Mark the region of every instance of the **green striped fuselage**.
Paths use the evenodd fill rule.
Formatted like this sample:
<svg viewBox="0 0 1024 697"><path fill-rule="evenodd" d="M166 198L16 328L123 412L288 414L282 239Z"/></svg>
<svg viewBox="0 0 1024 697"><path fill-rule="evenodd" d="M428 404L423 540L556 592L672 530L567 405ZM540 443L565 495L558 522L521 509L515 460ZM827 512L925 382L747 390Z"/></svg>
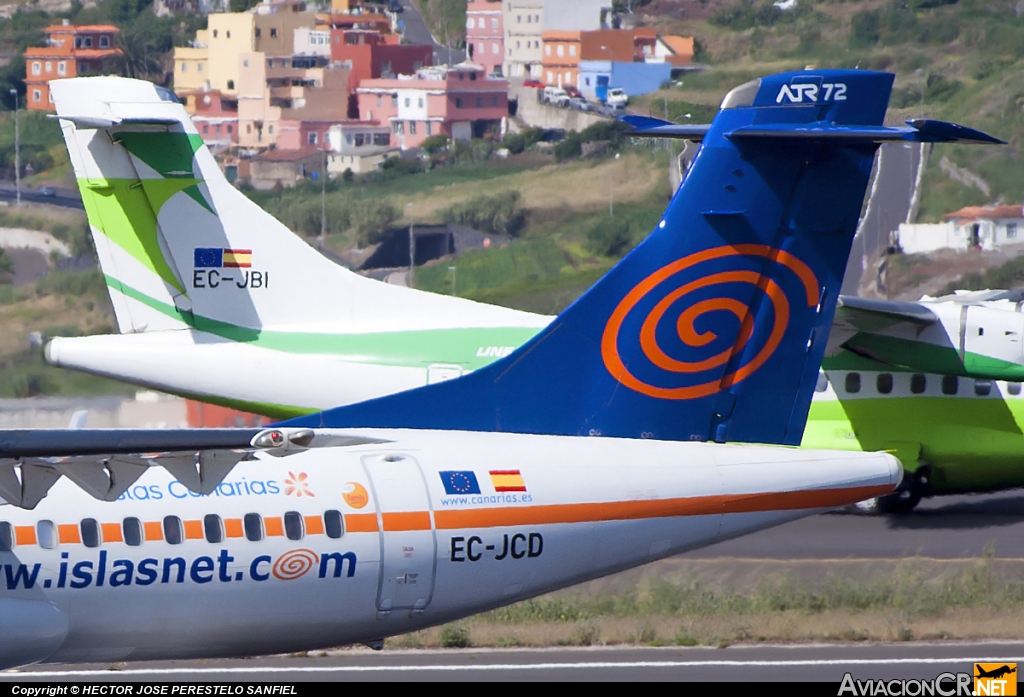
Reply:
<svg viewBox="0 0 1024 697"><path fill-rule="evenodd" d="M890 450L899 458L908 472L926 464L931 466L930 487L935 494L1005 489L1024 485L1024 399L1019 384L931 374L918 374L893 368L845 353L835 358L826 358L823 367L830 382L826 390L815 393L802 443L803 447L857 450Z"/></svg>

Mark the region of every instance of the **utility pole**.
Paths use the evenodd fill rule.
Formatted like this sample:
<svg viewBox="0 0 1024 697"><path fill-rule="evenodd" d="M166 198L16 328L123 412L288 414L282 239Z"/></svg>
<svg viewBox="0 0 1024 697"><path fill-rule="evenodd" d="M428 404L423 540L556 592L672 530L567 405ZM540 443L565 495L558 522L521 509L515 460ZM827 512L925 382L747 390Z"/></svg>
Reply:
<svg viewBox="0 0 1024 697"><path fill-rule="evenodd" d="M409 287L414 288L415 245L415 239L414 224L410 224L409 231L409 254L410 258L409 279Z"/></svg>
<svg viewBox="0 0 1024 697"><path fill-rule="evenodd" d="M321 225L319 241L319 249L323 249L325 241L326 229L326 205L325 201L327 168L327 154L325 149L322 149L322 166L320 175L322 187L321 188Z"/></svg>
<svg viewBox="0 0 1024 697"><path fill-rule="evenodd" d="M612 217L613 215L613 173L614 173L613 169L609 169L609 216ZM613 160L618 160L621 154L616 153Z"/></svg>
<svg viewBox="0 0 1024 697"><path fill-rule="evenodd" d="M18 94L16 89L11 89L10 91L14 98L15 102L15 167L16 189L16 205L20 207L21 203L20 172L20 128L19 117L20 107Z"/></svg>

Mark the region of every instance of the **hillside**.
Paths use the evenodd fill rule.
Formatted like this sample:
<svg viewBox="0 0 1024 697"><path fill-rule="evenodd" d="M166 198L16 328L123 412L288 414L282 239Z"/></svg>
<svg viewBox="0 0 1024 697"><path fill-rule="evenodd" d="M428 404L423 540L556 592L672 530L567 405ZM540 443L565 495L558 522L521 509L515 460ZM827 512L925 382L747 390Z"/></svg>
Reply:
<svg viewBox="0 0 1024 697"><path fill-rule="evenodd" d="M730 88L762 74L806 67L857 67L894 72L896 79L888 119L893 123L921 115L960 122L992 133L1010 142L1008 148L937 146L925 175L925 188L919 215L920 222L936 221L945 213L964 206L997 201L1014 202L1024 200L1024 155L1019 151L1024 120L1024 88L1019 77L1024 66L1024 5L1015 1L945 0L801 0L796 8L784 13L765 0L655 0L638 9L637 19L664 32L696 35L701 48L696 59L711 69L686 76L678 85L645 99L637 108L661 117L666 101L674 118L703 106L702 118L711 112ZM939 167L943 158L978 175L989 191L955 182Z"/></svg>

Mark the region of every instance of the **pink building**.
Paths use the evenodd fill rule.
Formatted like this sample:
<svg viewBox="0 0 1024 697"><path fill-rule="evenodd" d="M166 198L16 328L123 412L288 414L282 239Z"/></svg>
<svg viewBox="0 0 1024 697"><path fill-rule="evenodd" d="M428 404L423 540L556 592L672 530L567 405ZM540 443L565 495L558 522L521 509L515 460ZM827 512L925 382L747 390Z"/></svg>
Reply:
<svg viewBox="0 0 1024 697"><path fill-rule="evenodd" d="M436 135L445 135L455 140L469 140L474 137L482 137L489 130L499 128L502 118L508 116L507 81L487 79L479 66L463 64L450 68L435 67L422 69L415 75L402 75L394 79L365 79L356 90L361 121L377 121L391 125L391 145L403 149L418 147L426 138Z"/></svg>
<svg viewBox="0 0 1024 697"><path fill-rule="evenodd" d="M466 42L469 57L471 61L484 67L488 75L502 75L502 67L504 55L502 8L500 0L469 0L467 7Z"/></svg>
<svg viewBox="0 0 1024 697"><path fill-rule="evenodd" d="M298 150L306 146L314 146L320 149L326 149L327 133L331 126L345 121L335 120L293 119L282 119L279 123L279 131L277 143L277 148L283 150Z"/></svg>
<svg viewBox="0 0 1024 697"><path fill-rule="evenodd" d="M193 92L187 96L187 102L192 114L192 120L204 141L209 147L220 146L228 147L238 143L238 99L223 95L219 90Z"/></svg>

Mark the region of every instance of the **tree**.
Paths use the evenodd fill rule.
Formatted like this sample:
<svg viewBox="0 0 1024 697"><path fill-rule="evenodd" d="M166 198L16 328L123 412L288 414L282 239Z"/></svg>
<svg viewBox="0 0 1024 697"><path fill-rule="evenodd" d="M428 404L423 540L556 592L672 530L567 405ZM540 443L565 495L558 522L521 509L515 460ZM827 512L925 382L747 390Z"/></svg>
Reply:
<svg viewBox="0 0 1024 697"><path fill-rule="evenodd" d="M363 200L354 204L351 209L351 223L357 234L360 246L366 246L379 242L392 224L402 216L398 208L386 201L376 200Z"/></svg>
<svg viewBox="0 0 1024 697"><path fill-rule="evenodd" d="M144 79L151 79L155 77L162 77L163 70L159 58L159 49L156 42L146 32L133 30L125 30L118 34L114 44L122 51L118 59L122 76L131 78Z"/></svg>
<svg viewBox="0 0 1024 697"><path fill-rule="evenodd" d="M587 246L593 251L606 257L620 257L631 248L632 244L629 221L622 217L615 218L609 217L603 219L591 228L587 235Z"/></svg>
<svg viewBox="0 0 1024 697"><path fill-rule="evenodd" d="M507 190L491 195L481 195L453 205L441 212L445 223L464 225L483 232L513 236L519 233L525 223L525 214L521 202L521 193L517 190Z"/></svg>

